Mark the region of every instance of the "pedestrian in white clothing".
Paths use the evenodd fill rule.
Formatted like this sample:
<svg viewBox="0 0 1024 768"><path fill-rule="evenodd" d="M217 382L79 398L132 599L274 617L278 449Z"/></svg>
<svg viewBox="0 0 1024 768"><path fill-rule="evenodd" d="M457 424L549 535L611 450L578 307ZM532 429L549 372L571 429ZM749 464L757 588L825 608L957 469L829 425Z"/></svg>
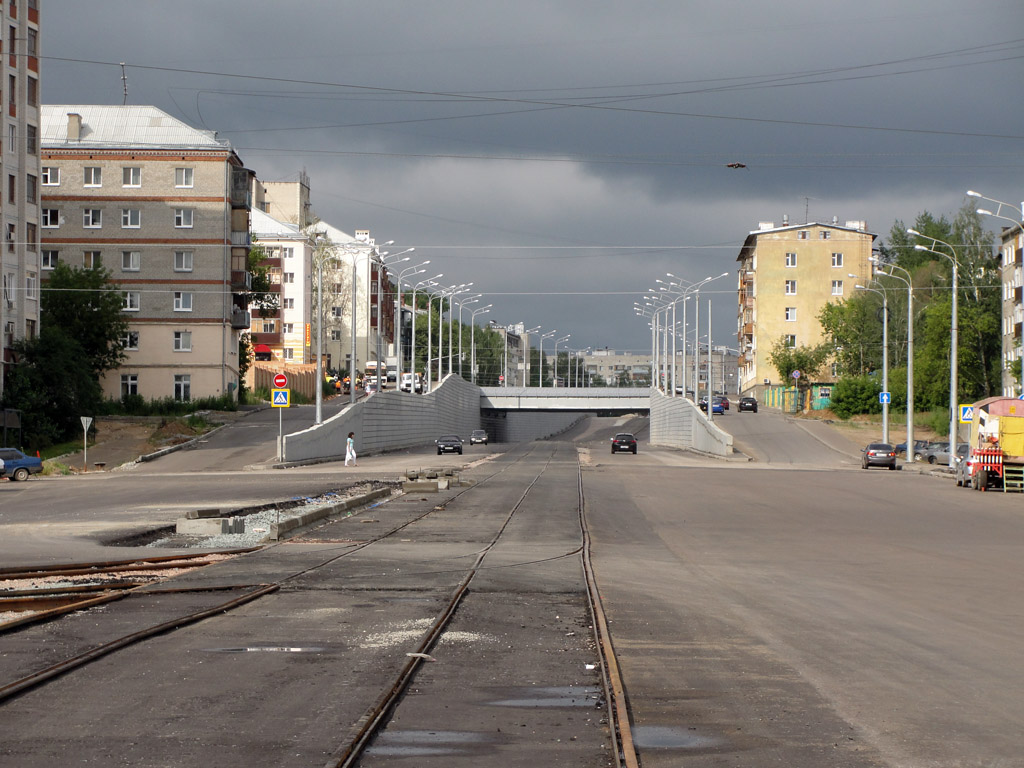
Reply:
<svg viewBox="0 0 1024 768"><path fill-rule="evenodd" d="M354 466L357 466L356 458L356 454L354 442L354 432L349 432L346 443L346 451L345 466L349 466L350 460Z"/></svg>

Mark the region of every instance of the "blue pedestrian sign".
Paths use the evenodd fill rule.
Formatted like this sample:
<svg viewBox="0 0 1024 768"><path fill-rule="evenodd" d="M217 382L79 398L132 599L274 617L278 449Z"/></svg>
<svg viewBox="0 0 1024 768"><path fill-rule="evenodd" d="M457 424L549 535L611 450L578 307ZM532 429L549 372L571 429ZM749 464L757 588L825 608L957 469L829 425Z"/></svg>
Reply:
<svg viewBox="0 0 1024 768"><path fill-rule="evenodd" d="M275 389L271 391L272 397L272 407L290 407L290 389Z"/></svg>
<svg viewBox="0 0 1024 768"><path fill-rule="evenodd" d="M966 405L960 404L959 409L960 414L959 419L959 423L972 423L974 415L974 405Z"/></svg>
<svg viewBox="0 0 1024 768"><path fill-rule="evenodd" d="M891 404L891 393L887 391L879 392L879 403L884 404Z"/></svg>

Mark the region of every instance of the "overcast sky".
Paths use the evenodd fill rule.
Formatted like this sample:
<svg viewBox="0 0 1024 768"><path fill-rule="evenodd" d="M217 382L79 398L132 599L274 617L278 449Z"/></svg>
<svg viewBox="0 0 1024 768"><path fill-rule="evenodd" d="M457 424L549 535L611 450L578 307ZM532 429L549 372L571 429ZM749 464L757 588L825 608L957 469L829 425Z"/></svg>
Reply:
<svg viewBox="0 0 1024 768"><path fill-rule="evenodd" d="M378 242L394 240L392 251L410 247L450 284L471 282L493 309L476 321L523 322L572 337L560 346L647 350L651 334L632 306L666 272L690 281L730 272L700 294L713 302L715 344L736 347L736 258L746 234L761 222L863 220L884 239L896 218L910 223L921 210L953 216L969 188L1012 203L1024 199L1024 4L1019 0L863 0L843 3L805 0L687 2L668 0L623 3L441 0L362 3L312 0L299 4L261 0L102 0L41 0L42 93L45 104L122 104L121 62L127 62L128 104L156 106L194 126L219 131L262 180L288 181L308 172L316 214L343 230L369 229Z"/></svg>

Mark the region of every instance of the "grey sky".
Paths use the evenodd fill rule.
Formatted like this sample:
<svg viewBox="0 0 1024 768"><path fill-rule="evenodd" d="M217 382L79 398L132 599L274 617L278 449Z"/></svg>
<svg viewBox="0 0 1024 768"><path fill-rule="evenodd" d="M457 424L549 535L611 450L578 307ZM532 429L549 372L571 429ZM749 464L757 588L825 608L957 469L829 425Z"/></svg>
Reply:
<svg viewBox="0 0 1024 768"><path fill-rule="evenodd" d="M922 210L952 215L969 187L1011 203L1023 199L1024 4L1014 0L969 4L952 0L865 0L861 2L588 2L319 2L106 0L98 5L74 0L41 1L43 98L46 103L122 103L120 60L128 63L128 103L155 105L194 125L219 131L262 180L293 180L306 169L317 214L346 231L369 228L377 240L412 247L451 283L471 282L495 308L477 321L524 322L573 334L568 346L646 349L651 336L632 304L667 271L691 281L734 269L739 246L760 220L863 220L883 238L896 218L910 221ZM714 283L714 343L735 347L735 276Z"/></svg>

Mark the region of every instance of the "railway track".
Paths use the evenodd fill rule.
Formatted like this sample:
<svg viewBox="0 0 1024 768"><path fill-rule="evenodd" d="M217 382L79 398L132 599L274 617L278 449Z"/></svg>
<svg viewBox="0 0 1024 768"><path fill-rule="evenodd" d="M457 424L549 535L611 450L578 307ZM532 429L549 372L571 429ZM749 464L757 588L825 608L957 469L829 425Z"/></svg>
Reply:
<svg viewBox="0 0 1024 768"><path fill-rule="evenodd" d="M444 599L428 627L363 714L355 720L341 744L334 749L325 765L340 768L357 765L367 748L401 708L403 700L422 666L430 662L436 645L452 623L480 575L500 569L522 567L523 563L489 562L526 504L538 505L537 488L554 462L565 463L565 448L541 442L470 487L461 488L447 496L442 503L417 512L358 541L345 542L325 550L316 561L265 584L243 584L221 585L216 588L240 593L229 599L187 614L178 615L92 647L0 687L0 706L21 694L111 654L148 639L178 630L207 618L229 612L278 591L318 571L337 566L343 559L368 555L376 545L386 545L429 524L432 518L454 509L492 481L528 458L542 463L504 514L487 523L494 528L490 537L460 569L456 585ZM581 469L574 450L578 547L557 556L577 558L586 582L587 609L593 630L593 646L598 658L595 672L599 676L615 765L629 767L638 765L630 733L627 703L590 562L585 500ZM194 591L194 588L156 588L150 585L146 595ZM139 584L125 581L126 587L117 590L117 596L138 594ZM308 534L313 542L333 523L326 523ZM87 591L83 594L90 599L99 599ZM113 601L119 597L100 595Z"/></svg>

